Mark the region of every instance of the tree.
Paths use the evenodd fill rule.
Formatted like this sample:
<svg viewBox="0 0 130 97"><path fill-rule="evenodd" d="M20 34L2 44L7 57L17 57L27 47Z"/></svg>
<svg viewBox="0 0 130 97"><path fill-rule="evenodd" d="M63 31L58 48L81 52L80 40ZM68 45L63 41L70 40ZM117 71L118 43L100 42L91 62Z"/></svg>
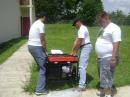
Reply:
<svg viewBox="0 0 130 97"><path fill-rule="evenodd" d="M63 0L63 6L64 8L62 12L62 19L70 20L74 19L76 15L78 12L78 10L80 6L82 0Z"/></svg>
<svg viewBox="0 0 130 97"><path fill-rule="evenodd" d="M117 10L112 12L109 14L109 15L112 21L119 25L122 25L126 23L125 19L126 21L126 16L124 14L121 10Z"/></svg>
<svg viewBox="0 0 130 97"><path fill-rule="evenodd" d="M83 0L82 6L82 10L80 10L79 14L79 18L80 16L83 20L85 24L89 25L93 25L95 21L95 17L98 12L103 10L103 8L101 0Z"/></svg>
<svg viewBox="0 0 130 97"><path fill-rule="evenodd" d="M70 20L74 18L75 18L75 9L77 9L78 3L81 1L79 0L35 0L36 12L36 13L43 10L47 13L48 17L48 21L50 22L54 22L59 21L62 19L66 19Z"/></svg>
<svg viewBox="0 0 130 97"><path fill-rule="evenodd" d="M129 25L130 25L130 12L126 18L126 24Z"/></svg>
<svg viewBox="0 0 130 97"><path fill-rule="evenodd" d="M101 0L35 0L36 12L38 12L42 10L46 11L48 15L48 21L50 22L54 22L64 20L71 20L77 17L78 17L82 18L85 22L86 23L90 25L92 25L95 20L95 15L96 15L98 11L103 10L102 4Z"/></svg>
<svg viewBox="0 0 130 97"><path fill-rule="evenodd" d="M36 12L37 13L41 11L45 11L46 12L48 16L47 17L49 22L56 22L54 21L58 20L59 16L58 15L60 9L63 9L59 7L62 7L60 6L59 6L62 0L35 0Z"/></svg>

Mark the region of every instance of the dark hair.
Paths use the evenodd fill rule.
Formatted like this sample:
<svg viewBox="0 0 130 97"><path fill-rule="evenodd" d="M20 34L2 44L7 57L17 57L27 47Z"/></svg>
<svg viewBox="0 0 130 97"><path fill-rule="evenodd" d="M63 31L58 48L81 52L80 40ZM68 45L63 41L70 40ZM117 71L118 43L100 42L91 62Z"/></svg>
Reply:
<svg viewBox="0 0 130 97"><path fill-rule="evenodd" d="M99 12L96 16L97 18L100 17L102 18L109 17L108 13L104 11Z"/></svg>
<svg viewBox="0 0 130 97"><path fill-rule="evenodd" d="M42 17L46 16L46 13L42 11L40 13L39 11L37 15L35 15L39 18L43 18Z"/></svg>
<svg viewBox="0 0 130 97"><path fill-rule="evenodd" d="M74 20L72 24L72 26L75 26L76 22L80 21L80 22L82 21L78 18L74 19Z"/></svg>

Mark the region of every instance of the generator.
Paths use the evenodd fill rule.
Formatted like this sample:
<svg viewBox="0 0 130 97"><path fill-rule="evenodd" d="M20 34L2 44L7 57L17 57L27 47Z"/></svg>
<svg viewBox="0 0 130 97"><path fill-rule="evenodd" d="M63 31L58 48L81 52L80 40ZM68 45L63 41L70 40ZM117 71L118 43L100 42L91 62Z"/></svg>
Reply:
<svg viewBox="0 0 130 97"><path fill-rule="evenodd" d="M71 55L67 54L49 54L47 58L46 71L46 77L49 79L60 79L60 80L68 78L69 79L73 78L77 79L78 77L78 57L76 56Z"/></svg>

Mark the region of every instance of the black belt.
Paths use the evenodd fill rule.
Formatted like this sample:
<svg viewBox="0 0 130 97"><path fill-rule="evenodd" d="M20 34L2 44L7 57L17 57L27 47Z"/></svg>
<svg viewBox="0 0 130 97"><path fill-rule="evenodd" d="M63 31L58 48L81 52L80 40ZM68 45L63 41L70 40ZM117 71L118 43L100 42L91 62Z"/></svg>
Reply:
<svg viewBox="0 0 130 97"><path fill-rule="evenodd" d="M86 45L91 44L90 42L85 44L84 44L80 46L80 48Z"/></svg>

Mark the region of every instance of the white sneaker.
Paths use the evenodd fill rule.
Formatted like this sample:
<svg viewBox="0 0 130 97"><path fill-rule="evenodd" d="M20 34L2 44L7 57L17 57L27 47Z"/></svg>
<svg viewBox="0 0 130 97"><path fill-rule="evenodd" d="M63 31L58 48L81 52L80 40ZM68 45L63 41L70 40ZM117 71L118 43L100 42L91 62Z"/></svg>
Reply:
<svg viewBox="0 0 130 97"><path fill-rule="evenodd" d="M85 87L81 88L82 87L78 87L73 90L75 91L79 91L77 92L85 91L87 89Z"/></svg>
<svg viewBox="0 0 130 97"><path fill-rule="evenodd" d="M50 92L46 90L42 91L44 92L36 92L34 93L38 96L42 95L46 95Z"/></svg>
<svg viewBox="0 0 130 97"><path fill-rule="evenodd" d="M106 95L103 97L113 97L110 95Z"/></svg>
<svg viewBox="0 0 130 97"><path fill-rule="evenodd" d="M104 96L106 94L102 93L104 92L98 91L96 93L97 96Z"/></svg>
<svg viewBox="0 0 130 97"><path fill-rule="evenodd" d="M85 91L87 89L85 87L81 88L82 87L78 87L77 90L77 91L82 92L80 91Z"/></svg>

